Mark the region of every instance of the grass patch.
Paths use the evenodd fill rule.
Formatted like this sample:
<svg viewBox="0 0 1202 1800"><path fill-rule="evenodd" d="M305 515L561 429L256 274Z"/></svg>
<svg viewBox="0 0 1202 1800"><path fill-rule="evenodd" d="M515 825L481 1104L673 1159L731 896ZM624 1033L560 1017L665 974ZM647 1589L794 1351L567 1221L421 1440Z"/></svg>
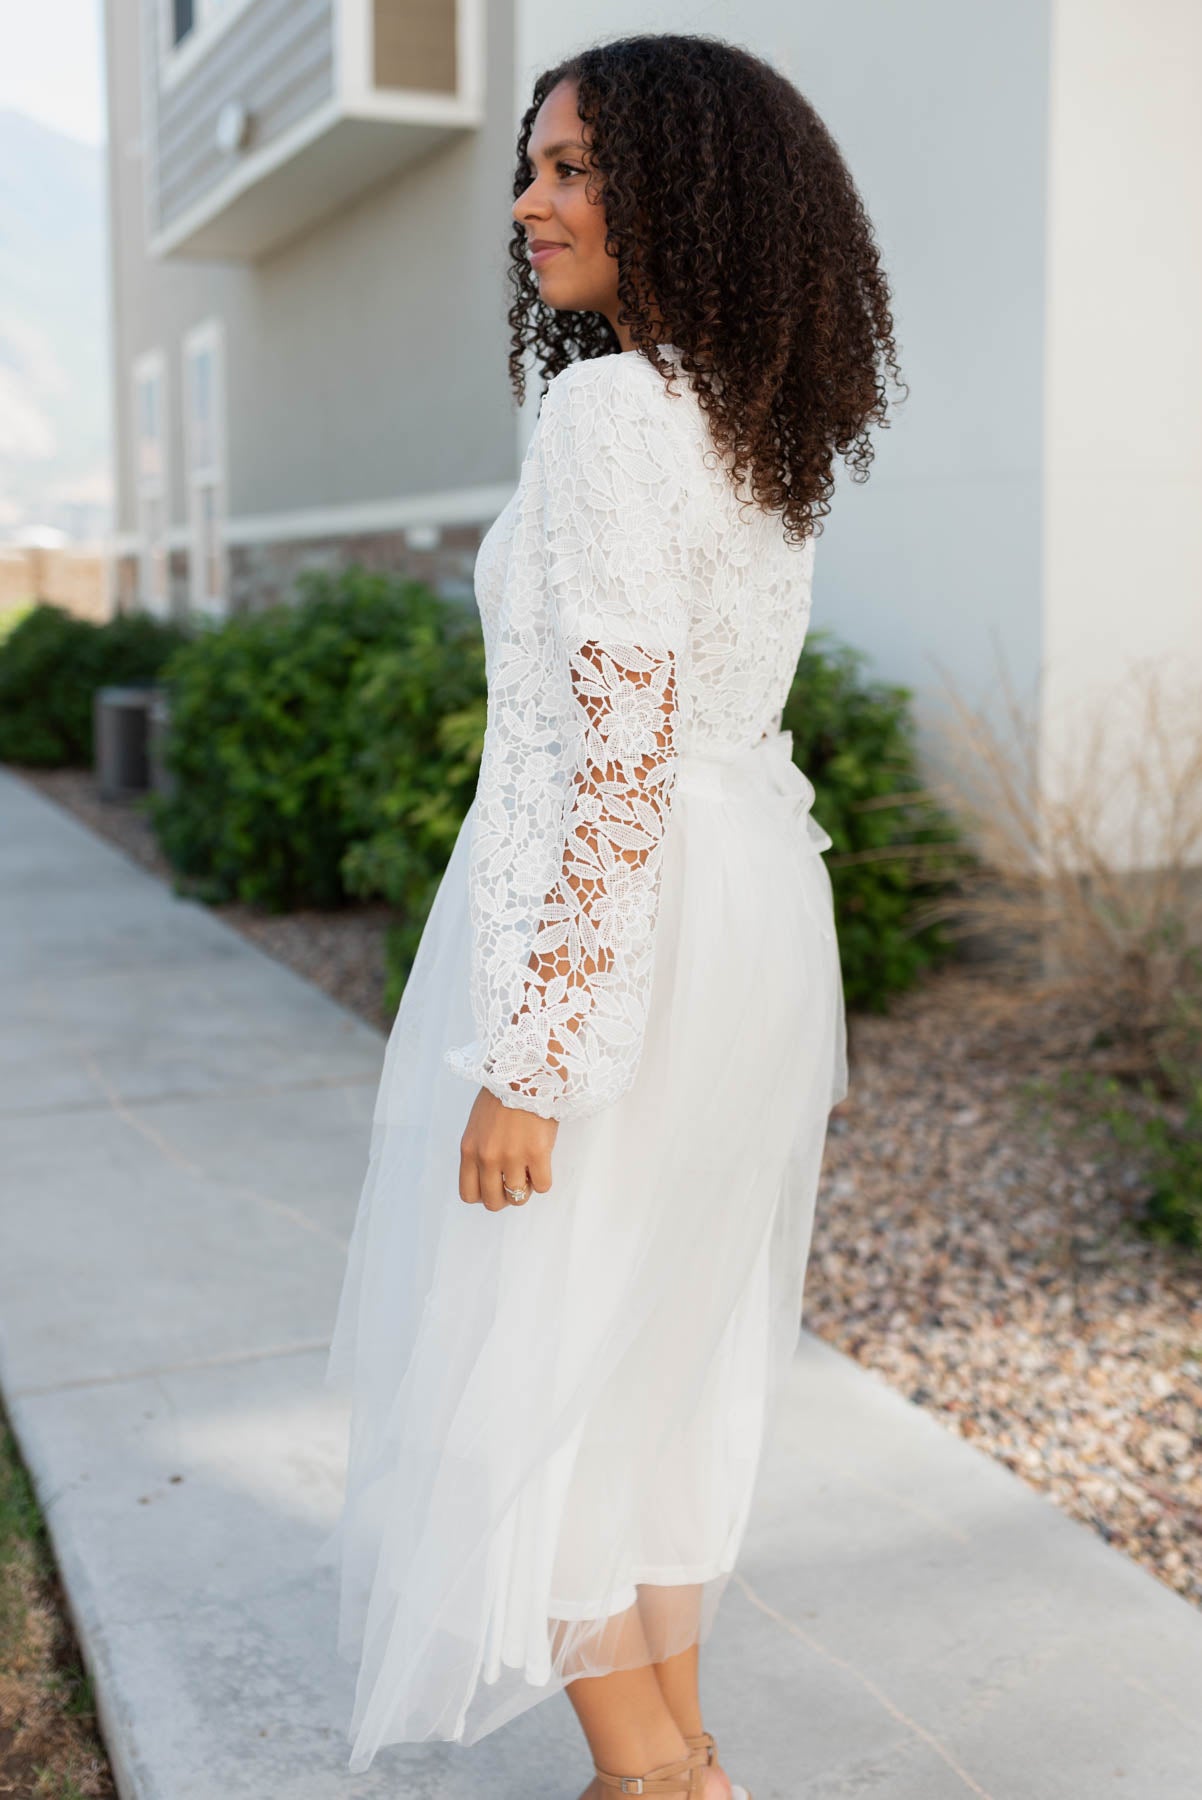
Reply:
<svg viewBox="0 0 1202 1800"><path fill-rule="evenodd" d="M34 602L31 600L0 608L0 646L9 635L34 608Z"/></svg>
<svg viewBox="0 0 1202 1800"><path fill-rule="evenodd" d="M21 1794L32 1800L106 1800L117 1793L97 1724L90 1678L85 1670L67 1618L62 1588L33 1488L5 1416L0 1409L0 1794Z"/></svg>

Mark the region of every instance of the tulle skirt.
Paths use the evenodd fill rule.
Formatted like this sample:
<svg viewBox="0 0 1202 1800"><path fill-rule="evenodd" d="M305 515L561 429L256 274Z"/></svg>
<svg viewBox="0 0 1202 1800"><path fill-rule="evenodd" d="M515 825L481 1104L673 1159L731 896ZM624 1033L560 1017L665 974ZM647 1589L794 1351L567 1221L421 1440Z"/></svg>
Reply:
<svg viewBox="0 0 1202 1800"><path fill-rule="evenodd" d="M349 1768L364 1771L382 1745L439 1738L471 1744L572 1680L661 1660L705 1639L740 1547L782 1372L795 1350L828 1111L848 1091L843 995L824 833L809 812L814 789L791 761L791 734L780 731L747 750L680 757L664 848L652 996L635 1083L611 1108L558 1126L549 1191L496 1213L458 1198L459 1144L476 1091L442 1062L444 1048L471 1039L467 863L470 809L438 890L389 1040L326 1379L351 1391L349 1456L342 1516L317 1555L339 1567L338 1653L358 1664Z"/></svg>

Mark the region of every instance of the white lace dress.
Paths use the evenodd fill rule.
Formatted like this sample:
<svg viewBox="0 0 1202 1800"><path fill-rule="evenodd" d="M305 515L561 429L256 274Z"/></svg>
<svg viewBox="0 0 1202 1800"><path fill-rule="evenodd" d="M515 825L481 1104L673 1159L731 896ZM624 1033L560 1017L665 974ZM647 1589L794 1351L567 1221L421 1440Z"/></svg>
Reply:
<svg viewBox="0 0 1202 1800"><path fill-rule="evenodd" d="M573 1679L664 1658L705 1637L741 1544L780 1370L795 1350L827 1115L848 1086L843 998L823 831L779 720L809 623L813 544L790 545L780 520L737 494L687 377L676 368L671 388L639 353L575 363L550 382L514 495L480 544L475 575L487 653L488 723L478 787L432 907L387 1050L327 1377L350 1388L352 1412L345 1506L320 1555L340 1568L339 1652L358 1664L349 1767L364 1770L382 1745L438 1738L470 1744ZM559 1119L549 1191L495 1214L458 1198L459 1144L477 1084L514 1106Z"/></svg>

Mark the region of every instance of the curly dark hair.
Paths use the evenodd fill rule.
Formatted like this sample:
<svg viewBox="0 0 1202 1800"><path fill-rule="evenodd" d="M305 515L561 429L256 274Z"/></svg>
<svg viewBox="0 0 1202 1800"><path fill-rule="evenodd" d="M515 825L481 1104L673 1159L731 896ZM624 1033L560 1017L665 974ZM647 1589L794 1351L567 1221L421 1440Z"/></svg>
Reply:
<svg viewBox="0 0 1202 1800"><path fill-rule="evenodd" d="M841 153L809 102L781 73L747 50L708 35L642 34L587 47L539 75L519 131L514 199L528 183L526 154L536 114L547 94L564 79L577 82L577 109L591 137L588 193L605 204L606 251L617 258L620 318L640 352L669 380L655 342L673 342L738 485L748 476L753 501L782 515L793 541L819 535L834 487L834 454L844 455L855 479L866 480L873 454L869 427L888 424L883 369L901 386L887 284L870 222ZM550 308L541 300L521 224L516 223L510 245L510 381L519 403L525 392L524 359L530 347L547 382L572 361L587 360L622 348L609 320L601 313Z"/></svg>

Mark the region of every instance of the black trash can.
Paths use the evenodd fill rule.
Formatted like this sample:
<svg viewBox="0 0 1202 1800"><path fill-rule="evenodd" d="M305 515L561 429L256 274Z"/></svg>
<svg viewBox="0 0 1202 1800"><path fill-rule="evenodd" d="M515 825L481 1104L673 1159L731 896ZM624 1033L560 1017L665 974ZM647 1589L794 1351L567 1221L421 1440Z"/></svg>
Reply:
<svg viewBox="0 0 1202 1800"><path fill-rule="evenodd" d="M148 686L112 686L96 689L93 699L94 766L101 798L116 801L129 799L147 792L150 785L149 735L150 709L157 688Z"/></svg>

